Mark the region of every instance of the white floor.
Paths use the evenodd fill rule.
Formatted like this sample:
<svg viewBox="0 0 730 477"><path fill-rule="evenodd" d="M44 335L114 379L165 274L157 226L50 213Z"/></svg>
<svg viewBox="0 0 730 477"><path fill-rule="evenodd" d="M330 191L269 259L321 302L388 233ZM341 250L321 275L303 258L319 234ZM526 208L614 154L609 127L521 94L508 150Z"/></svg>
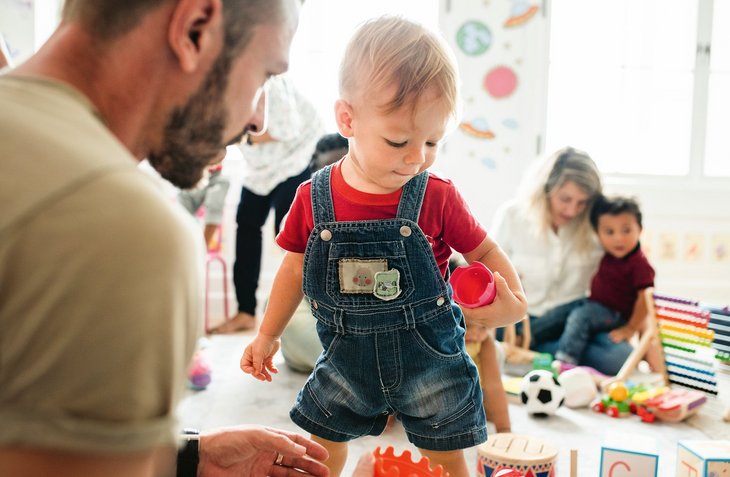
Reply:
<svg viewBox="0 0 730 477"><path fill-rule="evenodd" d="M180 407L181 424L202 429L247 424L261 424L302 432L289 420L288 413L298 391L306 379L306 375L289 370L279 358L280 372L271 384L259 382L241 372L238 367L241 352L252 337L251 332L224 336L212 336L205 351L213 366L212 382L205 391L190 391ZM509 404L514 433L543 438L559 449L557 477L568 477L570 468L569 459L571 449L578 449L579 476L598 476L601 446L605 437L611 433L634 437L639 436L655 441L659 456L659 477L675 476L676 445L680 439L730 438L730 425L719 424L703 430L696 427L710 422L707 417L701 416L693 424L643 423L635 416L619 419L597 414L587 409L576 410L562 408L553 416L543 419L529 418L521 405ZM417 457L417 450L408 443L401 427L397 425L378 437L367 437L352 442L349 462L343 475L348 475L362 452L371 452L378 446L394 446L397 454L408 448ZM471 448L466 455L476 474L477 451Z"/></svg>

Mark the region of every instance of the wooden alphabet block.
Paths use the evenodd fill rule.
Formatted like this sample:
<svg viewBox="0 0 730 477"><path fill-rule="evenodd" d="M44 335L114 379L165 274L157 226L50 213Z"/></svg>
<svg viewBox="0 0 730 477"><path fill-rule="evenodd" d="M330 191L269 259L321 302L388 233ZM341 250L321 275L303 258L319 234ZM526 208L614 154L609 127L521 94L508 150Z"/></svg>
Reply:
<svg viewBox="0 0 730 477"><path fill-rule="evenodd" d="M678 442L678 450L676 468L676 477L722 477L730 475L730 440L683 440Z"/></svg>
<svg viewBox="0 0 730 477"><path fill-rule="evenodd" d="M649 438L620 434L609 434L604 441L601 451L600 477L656 477L658 470L658 454L656 440Z"/></svg>

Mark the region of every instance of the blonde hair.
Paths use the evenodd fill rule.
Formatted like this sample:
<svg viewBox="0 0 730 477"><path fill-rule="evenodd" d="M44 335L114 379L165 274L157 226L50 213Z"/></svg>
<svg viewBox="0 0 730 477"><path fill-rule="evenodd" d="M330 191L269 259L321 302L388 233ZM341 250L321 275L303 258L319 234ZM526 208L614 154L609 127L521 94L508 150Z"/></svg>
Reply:
<svg viewBox="0 0 730 477"><path fill-rule="evenodd" d="M585 209L566 226L574 229L576 248L579 253L588 253L595 245L595 237L589 220L591 207L595 201L602 193L602 183L600 173L595 163L586 152L580 151L570 147L564 147L536 163L521 186L522 203L524 208L523 212L528 216L532 225L538 233L546 236L552 225L552 219L549 197L552 192L567 182L573 182L588 195L588 203Z"/></svg>
<svg viewBox="0 0 730 477"><path fill-rule="evenodd" d="M361 25L349 42L341 65L339 87L341 96L348 99L360 93L366 95L365 88L375 92L392 85L397 85L396 93L385 105L379 105L388 114L406 105L415 104L417 99L430 88L434 87L455 120L458 115L458 72L453 54L441 37L420 25L397 16L383 16L368 21Z"/></svg>

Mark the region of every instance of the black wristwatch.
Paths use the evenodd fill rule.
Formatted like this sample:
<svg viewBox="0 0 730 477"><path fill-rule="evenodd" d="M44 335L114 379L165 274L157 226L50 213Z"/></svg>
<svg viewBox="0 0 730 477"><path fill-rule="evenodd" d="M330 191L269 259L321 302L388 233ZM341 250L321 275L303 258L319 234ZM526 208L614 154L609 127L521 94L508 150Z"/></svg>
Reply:
<svg viewBox="0 0 730 477"><path fill-rule="evenodd" d="M195 429L185 428L182 433L182 438L183 442L178 451L177 458L176 477L196 477L199 460L199 451L200 435L199 431Z"/></svg>

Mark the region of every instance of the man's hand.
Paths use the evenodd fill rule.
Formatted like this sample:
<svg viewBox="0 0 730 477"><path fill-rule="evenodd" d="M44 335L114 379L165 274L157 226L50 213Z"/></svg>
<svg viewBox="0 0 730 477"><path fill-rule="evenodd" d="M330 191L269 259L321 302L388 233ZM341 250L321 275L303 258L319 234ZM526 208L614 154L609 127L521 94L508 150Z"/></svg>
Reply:
<svg viewBox="0 0 730 477"><path fill-rule="evenodd" d="M198 477L228 477L245 475L251 477L328 477L329 469L322 463L328 456L326 449L319 444L298 434L268 427L250 426L208 432L201 435L198 473Z"/></svg>

